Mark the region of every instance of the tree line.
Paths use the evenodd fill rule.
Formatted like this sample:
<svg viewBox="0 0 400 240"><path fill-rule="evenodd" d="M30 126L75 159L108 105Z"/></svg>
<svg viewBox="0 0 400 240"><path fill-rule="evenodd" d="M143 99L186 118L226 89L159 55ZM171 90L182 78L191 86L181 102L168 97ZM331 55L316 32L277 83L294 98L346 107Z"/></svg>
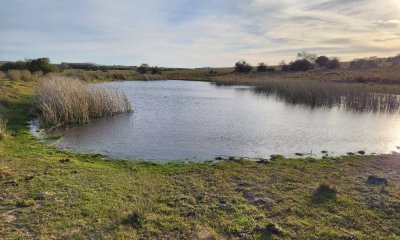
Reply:
<svg viewBox="0 0 400 240"><path fill-rule="evenodd" d="M284 60L280 64L280 70L284 72L297 71L306 71L314 69L318 67L326 69L335 69L340 67L340 63L338 58L334 57L330 58L325 56L318 56L315 54L311 54L306 52L302 52L297 54L297 59L287 64ZM235 63L234 69L236 73L249 73L253 71L254 68L256 72L274 72L278 70L273 67L269 67L264 63L259 63L257 67L253 68L253 66L245 61L241 60Z"/></svg>

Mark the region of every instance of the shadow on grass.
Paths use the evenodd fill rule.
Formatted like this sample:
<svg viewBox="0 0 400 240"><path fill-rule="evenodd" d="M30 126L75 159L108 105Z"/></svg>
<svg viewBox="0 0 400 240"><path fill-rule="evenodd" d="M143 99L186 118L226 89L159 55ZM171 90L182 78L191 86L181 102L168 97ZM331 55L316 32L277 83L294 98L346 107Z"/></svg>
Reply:
<svg viewBox="0 0 400 240"><path fill-rule="evenodd" d="M313 193L311 197L311 202L315 204L319 204L328 202L336 200L337 190L337 189L325 183L323 183L319 185L319 186Z"/></svg>

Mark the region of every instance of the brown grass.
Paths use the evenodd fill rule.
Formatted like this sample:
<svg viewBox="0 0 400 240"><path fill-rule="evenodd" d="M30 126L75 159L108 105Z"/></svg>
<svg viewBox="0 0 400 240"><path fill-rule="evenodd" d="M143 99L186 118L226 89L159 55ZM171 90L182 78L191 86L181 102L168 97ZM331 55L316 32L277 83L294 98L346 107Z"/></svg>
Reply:
<svg viewBox="0 0 400 240"><path fill-rule="evenodd" d="M0 79L1 79L6 77L6 73L5 75L1 70L0 73Z"/></svg>
<svg viewBox="0 0 400 240"><path fill-rule="evenodd" d="M7 75L7 77L13 80L21 80L21 72L18 70L8 70Z"/></svg>
<svg viewBox="0 0 400 240"><path fill-rule="evenodd" d="M20 70L21 78L22 80L26 81L30 81L34 78L33 77L30 71L28 70Z"/></svg>
<svg viewBox="0 0 400 240"><path fill-rule="evenodd" d="M130 112L132 109L130 104L124 93L104 88L104 87L86 84L79 80L74 78L55 76L50 76L40 81L38 91L35 109L41 121L44 126L51 126L63 124L82 124L87 123L89 119L113 115L126 112Z"/></svg>

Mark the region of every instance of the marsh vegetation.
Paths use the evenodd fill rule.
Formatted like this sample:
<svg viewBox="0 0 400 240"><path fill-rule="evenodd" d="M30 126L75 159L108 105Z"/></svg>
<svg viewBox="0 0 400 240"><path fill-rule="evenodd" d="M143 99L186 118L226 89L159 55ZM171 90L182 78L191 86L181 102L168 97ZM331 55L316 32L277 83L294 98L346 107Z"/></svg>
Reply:
<svg viewBox="0 0 400 240"><path fill-rule="evenodd" d="M92 118L96 118L118 114L132 111L132 108L124 93L113 90L107 89L101 86L90 85L73 78L49 76L40 81L36 100L34 106L35 113L36 113L44 126L52 126L62 124L80 124L87 123Z"/></svg>
<svg viewBox="0 0 400 240"><path fill-rule="evenodd" d="M343 84L333 83L323 83L316 81L309 81L272 80L268 81L264 81L262 86L253 88L253 90L256 94L271 95L282 101L292 104L299 104L309 106L313 108L320 107L336 108L357 111L391 113L399 112L400 106L400 96L393 94L369 92L355 87L343 86Z"/></svg>

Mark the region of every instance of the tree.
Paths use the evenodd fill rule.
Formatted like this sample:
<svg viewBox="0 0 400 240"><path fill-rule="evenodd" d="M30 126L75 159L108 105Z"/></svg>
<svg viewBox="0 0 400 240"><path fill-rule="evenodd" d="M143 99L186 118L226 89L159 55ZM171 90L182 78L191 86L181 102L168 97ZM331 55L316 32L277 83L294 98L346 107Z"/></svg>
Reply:
<svg viewBox="0 0 400 240"><path fill-rule="evenodd" d="M289 70L292 71L306 71L310 70L314 68L314 66L309 60L305 59L300 59L290 63L289 66Z"/></svg>
<svg viewBox="0 0 400 240"><path fill-rule="evenodd" d="M326 68L329 69L336 69L340 67L340 63L338 59L336 58L332 58L334 59L328 60L328 61L325 65Z"/></svg>
<svg viewBox="0 0 400 240"><path fill-rule="evenodd" d="M151 74L161 74L162 73L160 68L156 66L154 67L152 67L151 70Z"/></svg>
<svg viewBox="0 0 400 240"><path fill-rule="evenodd" d="M29 60L27 62L27 69L32 72L35 72L42 71L44 74L57 71L58 69L56 66L51 64L49 58L37 58L39 59Z"/></svg>
<svg viewBox="0 0 400 240"><path fill-rule="evenodd" d="M308 53L307 51L303 51L297 54L298 61L299 60L306 60L310 62L311 63L315 63L315 61L317 57L317 55L316 54Z"/></svg>
<svg viewBox="0 0 400 240"><path fill-rule="evenodd" d="M235 72L238 73L248 73L252 71L252 66L245 61L243 60L241 60L236 63L234 69L235 67Z"/></svg>
<svg viewBox="0 0 400 240"><path fill-rule="evenodd" d="M319 56L315 61L318 66L322 68L326 67L326 64L331 60L328 57L324 56Z"/></svg>
<svg viewBox="0 0 400 240"><path fill-rule="evenodd" d="M268 70L267 64L266 66L264 63L259 63L258 67L257 68L257 72L267 72Z"/></svg>
<svg viewBox="0 0 400 240"><path fill-rule="evenodd" d="M138 68L138 72L141 74L145 74L149 72L150 68L148 64L140 64L142 65Z"/></svg>

